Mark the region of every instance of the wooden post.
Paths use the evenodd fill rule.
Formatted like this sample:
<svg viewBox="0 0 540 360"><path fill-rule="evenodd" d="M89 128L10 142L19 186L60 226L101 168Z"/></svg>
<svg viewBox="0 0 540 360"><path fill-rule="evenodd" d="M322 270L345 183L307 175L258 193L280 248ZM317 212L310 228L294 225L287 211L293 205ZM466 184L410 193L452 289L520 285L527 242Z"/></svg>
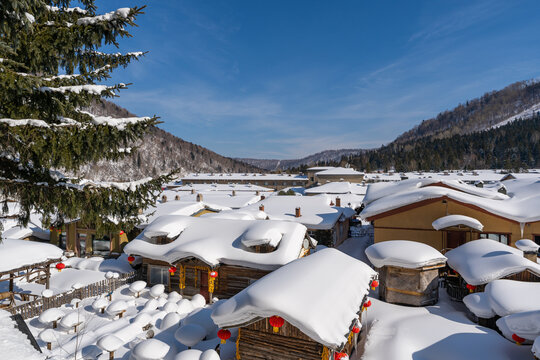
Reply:
<svg viewBox="0 0 540 360"><path fill-rule="evenodd" d="M14 284L13 273L8 274L10 275L9 286L9 291L12 292L13 292L14 288Z"/></svg>
<svg viewBox="0 0 540 360"><path fill-rule="evenodd" d="M110 351L112 352L109 352L109 360L114 360L114 351Z"/></svg>
<svg viewBox="0 0 540 360"><path fill-rule="evenodd" d="M86 232L85 235L85 252L87 255L93 253L93 243L92 238L90 233Z"/></svg>
<svg viewBox="0 0 540 360"><path fill-rule="evenodd" d="M46 267L46 271L45 269L46 275L46 289L49 289L50 287L50 264L47 264Z"/></svg>
<svg viewBox="0 0 540 360"><path fill-rule="evenodd" d="M74 223L69 223L71 224L67 224L66 235L66 250L76 252L78 256L79 255L76 248L76 224Z"/></svg>
<svg viewBox="0 0 540 360"><path fill-rule="evenodd" d="M50 350L52 349L52 345L51 342L47 342L47 349Z"/></svg>

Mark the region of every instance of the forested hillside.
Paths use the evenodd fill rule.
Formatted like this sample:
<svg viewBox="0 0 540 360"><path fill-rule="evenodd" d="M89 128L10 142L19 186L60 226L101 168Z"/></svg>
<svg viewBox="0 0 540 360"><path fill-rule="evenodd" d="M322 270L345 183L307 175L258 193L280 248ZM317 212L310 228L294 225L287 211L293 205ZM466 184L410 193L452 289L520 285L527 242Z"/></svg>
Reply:
<svg viewBox="0 0 540 360"><path fill-rule="evenodd" d="M366 151L360 155L342 159L357 168L369 171L394 167L397 171L494 168L514 169L540 167L540 112L532 118L516 121L500 127L464 135L455 135L441 139L425 138L393 143L375 150Z"/></svg>

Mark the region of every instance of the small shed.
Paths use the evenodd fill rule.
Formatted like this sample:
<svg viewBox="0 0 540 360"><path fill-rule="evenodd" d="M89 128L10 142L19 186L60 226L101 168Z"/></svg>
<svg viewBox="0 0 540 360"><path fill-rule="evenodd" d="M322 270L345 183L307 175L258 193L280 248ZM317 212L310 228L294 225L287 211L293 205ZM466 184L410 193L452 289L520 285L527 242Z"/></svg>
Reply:
<svg viewBox="0 0 540 360"><path fill-rule="evenodd" d="M46 243L14 239L4 239L0 244L0 282L7 282L9 283L7 292L0 293L0 307L10 307L15 305L15 299L27 300L29 294L25 293L19 293L15 291L15 280L25 278L29 282L36 282L44 285L48 290L50 277L50 265L60 261L63 254L61 249L53 245Z"/></svg>
<svg viewBox="0 0 540 360"><path fill-rule="evenodd" d="M452 270L446 282L448 294L455 300L460 301L469 293L480 292L484 291L486 284L498 279L506 279L529 282L540 282L540 264L529 260L524 257L523 251L490 239L478 239L460 246L446 253L448 267Z"/></svg>
<svg viewBox="0 0 540 360"><path fill-rule="evenodd" d="M143 257L142 273L150 285L162 283L171 291L177 288L184 295L194 295L200 293L210 301L213 295L223 299L234 295L268 273L292 261L308 254L316 246L316 242L308 236L306 227L292 222L265 220L240 220L217 217L193 217L177 215L166 215L155 219L137 238L126 245L123 251L129 255L138 255Z"/></svg>
<svg viewBox="0 0 540 360"><path fill-rule="evenodd" d="M446 265L446 257L429 245L407 240L394 240L379 243L369 246L365 251L368 258L375 267L379 273L379 298L384 301L390 303L418 306L434 305L438 300L439 271Z"/></svg>
<svg viewBox="0 0 540 360"><path fill-rule="evenodd" d="M211 316L215 323L222 328L238 328L237 347L237 358L257 360L268 359L293 360L301 359L316 360L334 358L337 353L352 355L355 351L361 326L361 314L370 288L370 284L376 273L367 265L335 249L327 248L307 257L294 261L264 277L230 299L216 306Z"/></svg>

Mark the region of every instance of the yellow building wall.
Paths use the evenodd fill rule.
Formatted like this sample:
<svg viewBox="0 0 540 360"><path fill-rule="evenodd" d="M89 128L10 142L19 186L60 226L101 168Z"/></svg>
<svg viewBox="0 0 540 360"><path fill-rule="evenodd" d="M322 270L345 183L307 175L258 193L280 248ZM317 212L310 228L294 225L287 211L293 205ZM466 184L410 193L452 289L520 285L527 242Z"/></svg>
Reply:
<svg viewBox="0 0 540 360"><path fill-rule="evenodd" d="M484 225L483 232L488 233L499 233L510 234L510 245L514 246L515 242L522 238L533 239L533 235L540 235L540 221L535 223L525 224L522 236L521 231L520 224L485 212L474 209L449 199L446 200L446 204L441 200L378 219L374 220L374 237L375 242L394 240L411 240L428 244L440 250L444 248L445 231L435 231L431 224L435 220L446 215L450 215L455 214L469 216L478 220ZM472 238L473 240L479 237L478 232L472 232ZM471 241L471 233L467 233L467 241Z"/></svg>

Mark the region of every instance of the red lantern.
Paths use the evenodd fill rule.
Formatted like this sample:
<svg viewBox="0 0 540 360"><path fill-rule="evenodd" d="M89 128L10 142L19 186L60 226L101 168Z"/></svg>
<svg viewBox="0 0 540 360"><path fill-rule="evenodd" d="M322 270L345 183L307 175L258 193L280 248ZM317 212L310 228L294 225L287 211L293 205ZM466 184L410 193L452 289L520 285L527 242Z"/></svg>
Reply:
<svg viewBox="0 0 540 360"><path fill-rule="evenodd" d="M357 325L353 326L352 331L354 334L358 334L359 333L361 329L357 326L355 326Z"/></svg>
<svg viewBox="0 0 540 360"><path fill-rule="evenodd" d="M135 257L131 255L127 257L127 259L130 264L132 264L135 259Z"/></svg>
<svg viewBox="0 0 540 360"><path fill-rule="evenodd" d="M220 329L217 334L220 339L221 339L221 344L225 344L227 339L228 340L231 336L231 332L228 330L224 329Z"/></svg>
<svg viewBox="0 0 540 360"><path fill-rule="evenodd" d="M209 274L210 277L215 279L216 277L217 279L218 273L217 271L216 271L211 271Z"/></svg>
<svg viewBox="0 0 540 360"><path fill-rule="evenodd" d="M60 262L61 263L57 263L55 267L57 268L59 272L63 269L65 268L65 264Z"/></svg>
<svg viewBox="0 0 540 360"><path fill-rule="evenodd" d="M476 288L476 286L468 284L467 283L466 287L469 291L471 294Z"/></svg>
<svg viewBox="0 0 540 360"><path fill-rule="evenodd" d="M367 310L367 307L368 309L371 305L371 301L369 300L363 304L363 310Z"/></svg>
<svg viewBox="0 0 540 360"><path fill-rule="evenodd" d="M334 356L334 360L345 360L349 358L347 354L342 352L338 352L340 353L335 353Z"/></svg>
<svg viewBox="0 0 540 360"><path fill-rule="evenodd" d="M173 276L174 274L177 270L178 269L174 266L171 266L168 271L169 271L170 275Z"/></svg>
<svg viewBox="0 0 540 360"><path fill-rule="evenodd" d="M269 318L269 323L273 328L273 330L276 334L279 330L279 328L281 328L284 324L284 319L281 317L277 316L273 316Z"/></svg>
<svg viewBox="0 0 540 360"><path fill-rule="evenodd" d="M125 233L122 229L119 233L119 235L121 235L125 234Z"/></svg>
<svg viewBox="0 0 540 360"><path fill-rule="evenodd" d="M513 335L512 333L512 338L516 343L516 344L520 345L524 342L525 342L526 339L523 338L514 333Z"/></svg>
<svg viewBox="0 0 540 360"><path fill-rule="evenodd" d="M379 285L379 282L377 280L373 280L372 282L371 280L370 288L371 286L371 290L375 290Z"/></svg>

